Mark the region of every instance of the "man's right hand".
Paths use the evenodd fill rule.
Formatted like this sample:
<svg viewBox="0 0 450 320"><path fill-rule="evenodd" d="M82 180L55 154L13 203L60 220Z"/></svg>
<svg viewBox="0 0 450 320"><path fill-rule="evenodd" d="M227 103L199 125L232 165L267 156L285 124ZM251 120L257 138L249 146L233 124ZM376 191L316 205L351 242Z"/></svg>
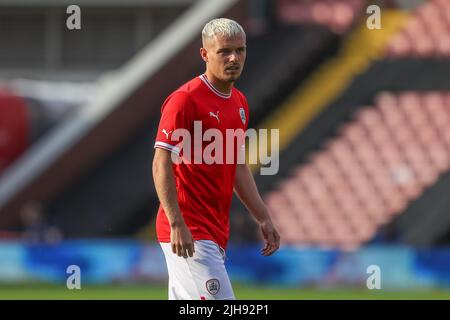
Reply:
<svg viewBox="0 0 450 320"><path fill-rule="evenodd" d="M195 251L194 245L194 241L191 233L189 229L185 223L175 226L171 226L171 242L172 252L177 255L181 257L181 256L185 258L192 257Z"/></svg>

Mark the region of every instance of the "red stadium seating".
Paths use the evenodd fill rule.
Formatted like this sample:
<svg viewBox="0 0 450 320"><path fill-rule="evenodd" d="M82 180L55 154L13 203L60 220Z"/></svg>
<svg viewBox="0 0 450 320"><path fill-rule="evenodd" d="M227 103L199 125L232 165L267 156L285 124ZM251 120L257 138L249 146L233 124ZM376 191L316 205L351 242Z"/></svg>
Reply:
<svg viewBox="0 0 450 320"><path fill-rule="evenodd" d="M355 114L353 121L342 126L336 137L328 141L321 150L311 155L308 162L295 168L290 177L282 181L277 189L267 194L266 200L273 213L275 222L279 227L284 242L299 245L310 245L330 248L355 249L374 237L378 228L406 209L409 202L416 199L430 186L436 182L440 174L450 170L450 135L447 129L450 125L450 92L405 92L400 94L382 93L376 97L376 105L365 107Z"/></svg>
<svg viewBox="0 0 450 320"><path fill-rule="evenodd" d="M313 1L307 0L277 0L277 11L278 19L284 23L297 24L306 24L321 25L325 26L337 34L343 34L349 29L359 15L363 7L364 2L361 0L317 0Z"/></svg>
<svg viewBox="0 0 450 320"><path fill-rule="evenodd" d="M433 57L446 58L450 57L450 1L442 0L430 0L416 10L413 14L413 16L399 34L396 35L389 44L387 50L387 56L391 58L420 57Z"/></svg>

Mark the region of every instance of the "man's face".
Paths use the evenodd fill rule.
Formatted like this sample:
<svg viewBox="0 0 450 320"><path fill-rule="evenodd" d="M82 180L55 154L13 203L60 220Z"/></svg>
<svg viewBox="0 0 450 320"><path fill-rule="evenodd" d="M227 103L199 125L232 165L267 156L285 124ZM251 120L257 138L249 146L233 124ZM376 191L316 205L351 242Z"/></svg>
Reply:
<svg viewBox="0 0 450 320"><path fill-rule="evenodd" d="M217 79L228 82L235 82L240 76L243 69L246 57L246 39L244 34L240 34L230 38L218 35L216 35L211 39L207 39L204 43L204 48L201 49L201 54L204 61L207 62L207 68Z"/></svg>

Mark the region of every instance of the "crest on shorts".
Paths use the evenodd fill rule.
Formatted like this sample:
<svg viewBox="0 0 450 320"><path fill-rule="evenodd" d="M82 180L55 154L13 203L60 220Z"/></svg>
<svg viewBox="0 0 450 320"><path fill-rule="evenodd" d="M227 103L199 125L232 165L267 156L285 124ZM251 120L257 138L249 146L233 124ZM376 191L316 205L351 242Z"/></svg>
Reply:
<svg viewBox="0 0 450 320"><path fill-rule="evenodd" d="M242 107L240 107L239 110L240 116L243 123L245 126L246 121L246 117L244 108Z"/></svg>
<svg viewBox="0 0 450 320"><path fill-rule="evenodd" d="M219 292L220 288L220 283L218 279L211 279L207 281L206 282L206 288L208 292L212 295L216 295Z"/></svg>

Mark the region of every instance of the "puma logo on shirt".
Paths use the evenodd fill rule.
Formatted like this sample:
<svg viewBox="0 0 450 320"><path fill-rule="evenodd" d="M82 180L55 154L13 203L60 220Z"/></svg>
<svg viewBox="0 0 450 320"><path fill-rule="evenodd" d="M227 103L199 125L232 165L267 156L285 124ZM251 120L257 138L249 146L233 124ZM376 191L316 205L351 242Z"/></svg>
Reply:
<svg viewBox="0 0 450 320"><path fill-rule="evenodd" d="M166 136L167 139L169 139L169 135L172 131L167 132L165 129L162 129L162 131Z"/></svg>
<svg viewBox="0 0 450 320"><path fill-rule="evenodd" d="M219 111L215 112L217 113L209 112L209 115L217 119L218 123L220 123L219 117L218 115Z"/></svg>

